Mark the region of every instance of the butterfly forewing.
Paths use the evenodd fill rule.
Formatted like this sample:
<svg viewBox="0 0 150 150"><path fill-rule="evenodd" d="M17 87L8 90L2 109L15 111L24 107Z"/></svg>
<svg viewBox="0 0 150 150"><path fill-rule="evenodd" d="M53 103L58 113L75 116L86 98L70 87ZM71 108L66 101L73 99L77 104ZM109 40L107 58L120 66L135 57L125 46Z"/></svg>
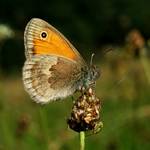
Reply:
<svg viewBox="0 0 150 150"><path fill-rule="evenodd" d="M55 55L59 57L65 57L66 59L70 59L79 63L79 62L85 64L85 62L84 60L79 53L69 41L56 29L52 26L46 22L40 19L36 18L34 18L28 23L26 27L24 36L25 46L26 51L25 51L27 59L34 55L41 54L51 55ZM43 33L47 35L46 36L45 38L42 37Z"/></svg>

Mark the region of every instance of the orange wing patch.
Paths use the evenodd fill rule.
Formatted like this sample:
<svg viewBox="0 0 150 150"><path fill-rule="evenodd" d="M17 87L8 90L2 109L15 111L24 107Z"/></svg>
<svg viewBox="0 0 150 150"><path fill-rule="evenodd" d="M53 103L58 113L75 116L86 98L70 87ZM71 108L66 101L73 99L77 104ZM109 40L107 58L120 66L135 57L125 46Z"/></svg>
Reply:
<svg viewBox="0 0 150 150"><path fill-rule="evenodd" d="M70 46L65 39L62 38L59 34L54 31L47 29L44 31L47 33L47 37L44 39L43 40L40 36L42 35L39 35L39 38L35 37L36 38L33 38L34 47L33 48L33 52L36 56L36 54L40 54L55 55L60 56L74 60L77 60L77 56Z"/></svg>

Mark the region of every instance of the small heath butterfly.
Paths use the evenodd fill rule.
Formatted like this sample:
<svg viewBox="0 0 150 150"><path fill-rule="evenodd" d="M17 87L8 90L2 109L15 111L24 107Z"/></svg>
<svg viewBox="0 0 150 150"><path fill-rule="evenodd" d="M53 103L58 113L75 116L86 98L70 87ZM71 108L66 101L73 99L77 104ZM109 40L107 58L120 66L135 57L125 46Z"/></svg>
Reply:
<svg viewBox="0 0 150 150"><path fill-rule="evenodd" d="M58 99L62 99L72 94L76 91L80 90L81 87L88 88L94 83L99 76L99 71L96 67L91 65L89 66L81 56L74 46L56 29L52 26L46 22L38 18L34 18L30 20L25 29L24 36L25 53L26 59L23 69L23 81L25 89L29 94L33 100L39 103L45 103L53 101Z"/></svg>

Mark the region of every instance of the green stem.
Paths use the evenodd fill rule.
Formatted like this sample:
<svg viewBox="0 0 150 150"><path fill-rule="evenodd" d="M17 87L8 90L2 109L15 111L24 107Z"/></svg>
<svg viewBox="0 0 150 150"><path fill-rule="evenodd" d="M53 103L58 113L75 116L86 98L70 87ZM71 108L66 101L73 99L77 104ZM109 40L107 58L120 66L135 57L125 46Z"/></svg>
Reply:
<svg viewBox="0 0 150 150"><path fill-rule="evenodd" d="M85 133L86 132L82 131L80 133L80 150L84 150L85 148Z"/></svg>
<svg viewBox="0 0 150 150"><path fill-rule="evenodd" d="M148 58L146 56L144 57L145 56L141 57L141 62L143 66L145 73L146 76L149 83L150 85L150 75L149 62Z"/></svg>

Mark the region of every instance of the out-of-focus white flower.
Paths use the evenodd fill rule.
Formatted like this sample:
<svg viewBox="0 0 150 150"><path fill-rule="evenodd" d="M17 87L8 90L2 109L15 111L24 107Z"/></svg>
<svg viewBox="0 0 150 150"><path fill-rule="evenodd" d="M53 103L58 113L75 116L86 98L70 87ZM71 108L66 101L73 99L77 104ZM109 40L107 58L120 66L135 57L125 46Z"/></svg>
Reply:
<svg viewBox="0 0 150 150"><path fill-rule="evenodd" d="M0 41L8 38L12 38L15 34L13 30L7 25L3 24L0 24Z"/></svg>

